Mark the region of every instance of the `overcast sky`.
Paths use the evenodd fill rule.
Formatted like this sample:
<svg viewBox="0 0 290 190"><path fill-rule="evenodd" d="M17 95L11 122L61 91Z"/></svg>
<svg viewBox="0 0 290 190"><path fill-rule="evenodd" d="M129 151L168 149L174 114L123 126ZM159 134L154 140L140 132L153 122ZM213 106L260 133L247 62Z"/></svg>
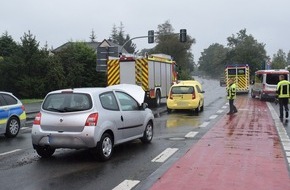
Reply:
<svg viewBox="0 0 290 190"><path fill-rule="evenodd" d="M144 1L138 0L28 0L0 0L1 9L0 14L0 29L1 35L7 31L15 41L20 42L20 37L29 31L35 36L41 47L46 43L51 47L56 48L69 41L90 41L89 37L93 29L99 42L110 37L113 25L119 26L122 21L125 33L130 35L131 38L139 36L147 35L148 30L157 30L157 25L165 23L168 19L177 33L181 29L187 29L187 34L196 39L196 44L192 46L192 50L196 63L202 51L214 43L218 43L227 46L227 37L235 35L242 29L246 29L248 35L252 35L259 43L264 43L268 55L272 57L280 48L287 54L290 49L290 0L146 0ZM155 46L147 43L147 39L137 39L132 42L137 45L137 49L150 48Z"/></svg>

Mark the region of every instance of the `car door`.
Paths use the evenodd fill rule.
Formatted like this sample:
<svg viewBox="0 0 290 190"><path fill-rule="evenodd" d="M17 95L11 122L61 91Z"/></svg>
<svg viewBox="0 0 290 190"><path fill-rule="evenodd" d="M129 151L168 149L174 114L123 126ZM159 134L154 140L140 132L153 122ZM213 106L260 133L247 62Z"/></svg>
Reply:
<svg viewBox="0 0 290 190"><path fill-rule="evenodd" d="M130 138L139 135L143 134L144 129L143 128L143 124L145 120L144 111L145 110L141 109L137 101L127 93L119 91L116 91L116 96L119 102L121 107L121 111L123 120L123 124L122 133L124 139Z"/></svg>
<svg viewBox="0 0 290 190"><path fill-rule="evenodd" d="M9 113L9 108L6 103L6 102L3 97L1 93L0 94L0 134L1 134L5 133L6 129L6 125Z"/></svg>

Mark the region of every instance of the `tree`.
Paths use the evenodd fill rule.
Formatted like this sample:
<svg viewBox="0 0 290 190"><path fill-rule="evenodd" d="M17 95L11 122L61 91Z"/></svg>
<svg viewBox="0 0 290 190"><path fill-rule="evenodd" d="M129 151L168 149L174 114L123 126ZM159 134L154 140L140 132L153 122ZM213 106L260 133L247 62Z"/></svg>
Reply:
<svg viewBox="0 0 290 190"><path fill-rule="evenodd" d="M24 35L21 39L21 45L18 52L15 57L17 62L19 62L19 69L20 67L18 79L16 83L17 88L19 89L19 93L24 97L37 98L42 97L46 94L45 83L45 77L47 69L47 63L48 51L39 49L39 42L37 41L35 36L28 31L28 33L24 33Z"/></svg>
<svg viewBox="0 0 290 190"><path fill-rule="evenodd" d="M117 41L118 37L118 31L116 26L114 23L112 30L110 40L111 41L116 44L118 44L118 39Z"/></svg>
<svg viewBox="0 0 290 190"><path fill-rule="evenodd" d="M195 39L191 38L188 34L187 38L187 42L183 43L182 44L179 40L179 34L174 33L174 29L168 20L166 22L158 26L157 36L156 41L157 45L148 53L162 53L166 54L171 55L176 62L177 62L179 73L179 78L182 79L187 79L191 78L190 74L193 70L194 66L193 55L191 52L191 46L195 43Z"/></svg>
<svg viewBox="0 0 290 190"><path fill-rule="evenodd" d="M63 71L66 79L66 83L67 87L75 88L78 87L93 87L103 85L99 80L100 75L96 71L96 55L95 51L91 48L84 42L71 42L69 46L60 52L56 54L57 58L62 65Z"/></svg>
<svg viewBox="0 0 290 190"><path fill-rule="evenodd" d="M289 66L290 64L290 50L287 55L287 66Z"/></svg>
<svg viewBox="0 0 290 190"><path fill-rule="evenodd" d="M225 66L225 62L228 50L228 48L226 48L222 45L217 43L211 45L201 53L201 57L199 59L199 70L204 72L207 75L212 77L213 78L217 78L225 73L223 73Z"/></svg>
<svg viewBox="0 0 290 190"><path fill-rule="evenodd" d="M284 69L287 65L287 61L285 51L284 53L282 49L279 49L277 53L278 54L274 54L273 57L271 68L274 69Z"/></svg>
<svg viewBox="0 0 290 190"><path fill-rule="evenodd" d="M16 79L18 75L17 74L19 70L17 69L17 65L13 63L11 57L17 52L19 47L16 43L8 33L9 32L5 32L0 38L0 74L1 78L0 83L0 90L9 91L14 93L18 90L15 89L15 85Z"/></svg>
<svg viewBox="0 0 290 190"><path fill-rule="evenodd" d="M121 22L119 27L119 31L116 26L115 24L113 27L112 32L110 38L110 40L114 43L119 45L122 46L125 44L124 49L129 53L134 53L136 49L136 45L129 39L131 39L129 34L125 35L123 23Z"/></svg>
<svg viewBox="0 0 290 190"><path fill-rule="evenodd" d="M12 55L16 52L18 47L16 43L8 33L7 30L0 38L0 55L4 60L4 57L7 57Z"/></svg>
<svg viewBox="0 0 290 190"><path fill-rule="evenodd" d="M268 58L266 54L265 45L265 44L257 42L252 35L247 35L246 33L246 29L244 29L239 31L239 33L237 33L237 36L233 35L232 36L227 38L228 42L229 51L228 52L226 62L228 64L238 63L239 64L248 64L250 68L251 75L253 75L255 71L259 69L263 69L265 65L265 60L269 59Z"/></svg>
<svg viewBox="0 0 290 190"><path fill-rule="evenodd" d="M57 56L49 56L48 63L49 66L48 67L47 73L45 77L45 86L47 90L47 91L51 91L59 89L66 88L67 87L67 83L65 75L64 69L60 61Z"/></svg>
<svg viewBox="0 0 290 190"><path fill-rule="evenodd" d="M95 42L96 36L94 30L92 30L91 33L90 38L91 42Z"/></svg>

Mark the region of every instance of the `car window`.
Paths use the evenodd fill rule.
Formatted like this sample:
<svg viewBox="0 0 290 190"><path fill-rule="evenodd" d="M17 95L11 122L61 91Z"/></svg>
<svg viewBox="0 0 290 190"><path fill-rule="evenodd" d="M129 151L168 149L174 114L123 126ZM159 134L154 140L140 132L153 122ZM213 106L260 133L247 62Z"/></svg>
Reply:
<svg viewBox="0 0 290 190"><path fill-rule="evenodd" d="M277 85L279 81L279 75L282 75L280 74L276 73L278 74L267 74L266 77L266 83L269 84L273 85ZM287 81L288 76L287 78L287 74L284 74L284 77Z"/></svg>
<svg viewBox="0 0 290 190"><path fill-rule="evenodd" d="M113 110L114 110L118 111L119 109L115 96L113 93L114 92L107 92L109 93L104 93L99 96L102 106L104 109Z"/></svg>
<svg viewBox="0 0 290 190"><path fill-rule="evenodd" d="M198 92L199 93L203 92L202 91L198 85L195 86Z"/></svg>
<svg viewBox="0 0 290 190"><path fill-rule="evenodd" d="M17 98L16 100L13 96L6 94L1 94L2 98L1 99L1 104L4 105L12 105L17 104Z"/></svg>
<svg viewBox="0 0 290 190"><path fill-rule="evenodd" d="M124 111L140 110L139 109L139 105L137 101L129 95L125 93L121 92L117 91L119 92L116 92L117 97L121 105L121 109Z"/></svg>
<svg viewBox="0 0 290 190"><path fill-rule="evenodd" d="M43 106L42 108L45 110L57 112L69 112L82 111L87 110L92 108L92 102L91 98L89 94L81 93L59 93L55 94L51 94L46 97L44 101Z"/></svg>
<svg viewBox="0 0 290 190"><path fill-rule="evenodd" d="M6 105L6 103L1 93L0 96L0 106L2 106Z"/></svg>
<svg viewBox="0 0 290 190"><path fill-rule="evenodd" d="M263 79L263 75L261 74L256 74L255 77L255 82L258 83L262 83Z"/></svg>
<svg viewBox="0 0 290 190"><path fill-rule="evenodd" d="M174 86L176 87L172 87L171 92L173 94L192 94L194 93L194 89L193 86Z"/></svg>

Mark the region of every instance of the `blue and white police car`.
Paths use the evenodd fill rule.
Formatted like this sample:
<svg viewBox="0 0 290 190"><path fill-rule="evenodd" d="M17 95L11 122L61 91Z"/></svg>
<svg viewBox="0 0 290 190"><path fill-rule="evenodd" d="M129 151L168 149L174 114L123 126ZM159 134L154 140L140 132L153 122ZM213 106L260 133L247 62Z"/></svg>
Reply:
<svg viewBox="0 0 290 190"><path fill-rule="evenodd" d="M26 120L26 114L25 109L21 101L11 93L7 92L0 91L0 134L4 134L5 136L9 138L16 137L19 132L21 127L25 126Z"/></svg>

